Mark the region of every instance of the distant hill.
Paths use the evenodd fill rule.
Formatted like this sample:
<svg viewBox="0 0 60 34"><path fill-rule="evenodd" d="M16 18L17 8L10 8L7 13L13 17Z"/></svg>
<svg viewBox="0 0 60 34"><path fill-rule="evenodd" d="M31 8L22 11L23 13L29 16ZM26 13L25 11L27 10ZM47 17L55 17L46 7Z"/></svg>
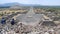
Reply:
<svg viewBox="0 0 60 34"><path fill-rule="evenodd" d="M39 6L35 4L22 4L15 2L14 3L10 3L0 4L0 6L11 6L15 5L26 6Z"/></svg>
<svg viewBox="0 0 60 34"><path fill-rule="evenodd" d="M7 8L12 6L15 5L19 5L19 3L6 3L4 4L0 4L0 7L3 8L3 7L7 7Z"/></svg>
<svg viewBox="0 0 60 34"><path fill-rule="evenodd" d="M38 6L34 6L32 7L39 8L60 8L60 6L52 6L40 5L36 5Z"/></svg>
<svg viewBox="0 0 60 34"><path fill-rule="evenodd" d="M47 6L35 4L22 4L15 2L11 3L0 4L0 8L10 8L12 6L17 6L26 7L30 7L31 6L37 8L37 7L40 8L60 8L60 6Z"/></svg>

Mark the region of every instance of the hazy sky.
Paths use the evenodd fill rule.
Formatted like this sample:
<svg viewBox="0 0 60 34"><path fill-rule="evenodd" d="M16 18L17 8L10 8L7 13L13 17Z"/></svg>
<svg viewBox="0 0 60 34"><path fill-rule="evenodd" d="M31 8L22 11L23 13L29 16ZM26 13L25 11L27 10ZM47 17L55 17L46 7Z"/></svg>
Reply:
<svg viewBox="0 0 60 34"><path fill-rule="evenodd" d="M18 2L24 4L35 4L46 5L60 5L60 0L0 0L0 4L9 3L14 2Z"/></svg>

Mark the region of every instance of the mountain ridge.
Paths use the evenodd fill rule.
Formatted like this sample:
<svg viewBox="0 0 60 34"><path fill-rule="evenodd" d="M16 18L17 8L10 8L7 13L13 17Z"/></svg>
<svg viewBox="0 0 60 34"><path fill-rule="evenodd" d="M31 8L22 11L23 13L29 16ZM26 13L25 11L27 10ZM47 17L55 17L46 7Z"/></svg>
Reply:
<svg viewBox="0 0 60 34"><path fill-rule="evenodd" d="M60 8L60 6L47 6L36 4L23 4L16 2L12 2L14 3L10 3L0 4L0 8L4 7L8 7L7 8L12 6L16 6L14 5L19 6L23 6L21 7L26 6L29 7L27 6L31 7L29 6L37 7L56 7Z"/></svg>

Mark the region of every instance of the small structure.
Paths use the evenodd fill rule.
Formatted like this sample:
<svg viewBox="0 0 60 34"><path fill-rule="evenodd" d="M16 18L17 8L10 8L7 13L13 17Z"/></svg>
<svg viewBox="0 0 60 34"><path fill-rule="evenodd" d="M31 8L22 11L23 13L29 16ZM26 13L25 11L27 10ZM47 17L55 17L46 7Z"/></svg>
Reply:
<svg viewBox="0 0 60 34"><path fill-rule="evenodd" d="M44 15L42 16L44 17L43 21L54 21L48 17Z"/></svg>
<svg viewBox="0 0 60 34"><path fill-rule="evenodd" d="M51 26L49 25L54 26L56 25L53 21L53 20L48 17L44 15L43 18L44 16L43 21L43 25Z"/></svg>

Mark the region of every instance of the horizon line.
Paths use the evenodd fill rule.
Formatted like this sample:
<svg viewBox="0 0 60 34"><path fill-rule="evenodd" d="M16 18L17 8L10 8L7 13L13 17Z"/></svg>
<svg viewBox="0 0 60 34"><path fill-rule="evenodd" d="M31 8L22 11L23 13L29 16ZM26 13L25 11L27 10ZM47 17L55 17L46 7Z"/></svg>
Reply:
<svg viewBox="0 0 60 34"><path fill-rule="evenodd" d="M60 5L47 5L37 4L25 4L27 5L36 5L47 6L60 6ZM0 5L4 4L13 3L24 4L25 5L24 3L14 2L9 2L7 3L1 3Z"/></svg>

